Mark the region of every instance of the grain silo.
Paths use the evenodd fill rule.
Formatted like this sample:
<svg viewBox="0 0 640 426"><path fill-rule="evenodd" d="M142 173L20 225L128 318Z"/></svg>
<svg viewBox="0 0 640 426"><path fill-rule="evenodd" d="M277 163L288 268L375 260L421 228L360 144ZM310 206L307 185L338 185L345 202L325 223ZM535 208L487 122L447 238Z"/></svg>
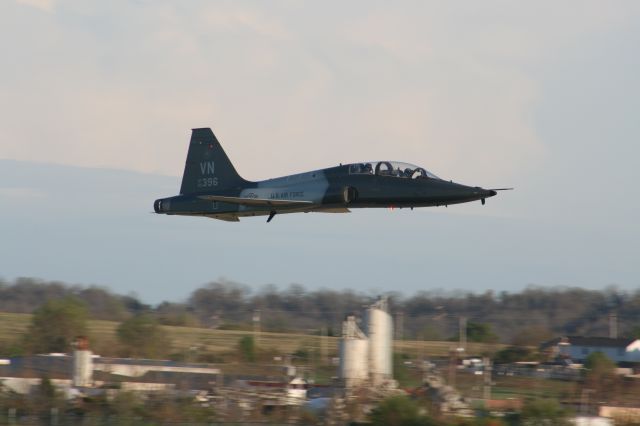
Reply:
<svg viewBox="0 0 640 426"><path fill-rule="evenodd" d="M89 345L87 337L83 336L78 336L73 343L72 374L72 385L75 387L87 387L92 385L93 366L92 353L89 349Z"/></svg>
<svg viewBox="0 0 640 426"><path fill-rule="evenodd" d="M368 366L369 356L369 342L367 338L357 325L355 316L348 316L343 323L342 336L340 344L340 379L342 379L346 387L352 387L364 384L369 378L369 370Z"/></svg>
<svg viewBox="0 0 640 426"><path fill-rule="evenodd" d="M372 384L377 385L389 380L393 380L392 363L392 335L393 331L392 316L388 313L387 298L382 298L368 308L366 317L367 333L369 340L369 367L370 377Z"/></svg>

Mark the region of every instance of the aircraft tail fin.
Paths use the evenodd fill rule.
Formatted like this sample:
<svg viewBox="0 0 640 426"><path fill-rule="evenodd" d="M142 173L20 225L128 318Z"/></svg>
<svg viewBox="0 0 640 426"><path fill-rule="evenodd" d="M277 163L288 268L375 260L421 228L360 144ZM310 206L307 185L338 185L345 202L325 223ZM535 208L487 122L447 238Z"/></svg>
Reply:
<svg viewBox="0 0 640 426"><path fill-rule="evenodd" d="M237 172L217 139L210 128L199 128L192 131L183 177L181 186L180 194L187 194L214 191L241 187L247 183Z"/></svg>

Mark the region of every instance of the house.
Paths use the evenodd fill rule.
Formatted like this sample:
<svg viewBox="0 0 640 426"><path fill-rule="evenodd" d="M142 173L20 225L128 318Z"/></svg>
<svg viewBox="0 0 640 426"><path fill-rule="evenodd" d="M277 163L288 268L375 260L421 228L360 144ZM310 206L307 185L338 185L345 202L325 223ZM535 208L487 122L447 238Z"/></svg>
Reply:
<svg viewBox="0 0 640 426"><path fill-rule="evenodd" d="M549 354L550 358L556 358L567 359L577 363L583 363L589 355L594 352L601 352L616 363L631 363L640 362L640 339L626 338L592 337L576 336L563 336L541 344L540 350Z"/></svg>

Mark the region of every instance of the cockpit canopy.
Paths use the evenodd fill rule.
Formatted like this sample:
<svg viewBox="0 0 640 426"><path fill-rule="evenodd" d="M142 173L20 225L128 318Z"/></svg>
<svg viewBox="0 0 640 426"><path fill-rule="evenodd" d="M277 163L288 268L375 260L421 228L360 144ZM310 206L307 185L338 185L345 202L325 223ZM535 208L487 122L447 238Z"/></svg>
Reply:
<svg viewBox="0 0 640 426"><path fill-rule="evenodd" d="M440 178L421 167L407 163L391 161L377 161L373 162L355 163L349 165L349 174L365 174L396 177L401 178L412 178L410 179L425 178L440 179Z"/></svg>

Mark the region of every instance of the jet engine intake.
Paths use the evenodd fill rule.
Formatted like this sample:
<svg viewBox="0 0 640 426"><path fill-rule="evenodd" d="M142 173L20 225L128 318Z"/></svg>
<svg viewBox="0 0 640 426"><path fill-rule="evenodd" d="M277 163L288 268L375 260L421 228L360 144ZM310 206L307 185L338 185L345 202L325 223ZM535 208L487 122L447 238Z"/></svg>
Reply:
<svg viewBox="0 0 640 426"><path fill-rule="evenodd" d="M345 204L349 204L354 201L357 200L358 196L358 191L353 187L348 186L343 188L342 197L343 195L343 201Z"/></svg>

